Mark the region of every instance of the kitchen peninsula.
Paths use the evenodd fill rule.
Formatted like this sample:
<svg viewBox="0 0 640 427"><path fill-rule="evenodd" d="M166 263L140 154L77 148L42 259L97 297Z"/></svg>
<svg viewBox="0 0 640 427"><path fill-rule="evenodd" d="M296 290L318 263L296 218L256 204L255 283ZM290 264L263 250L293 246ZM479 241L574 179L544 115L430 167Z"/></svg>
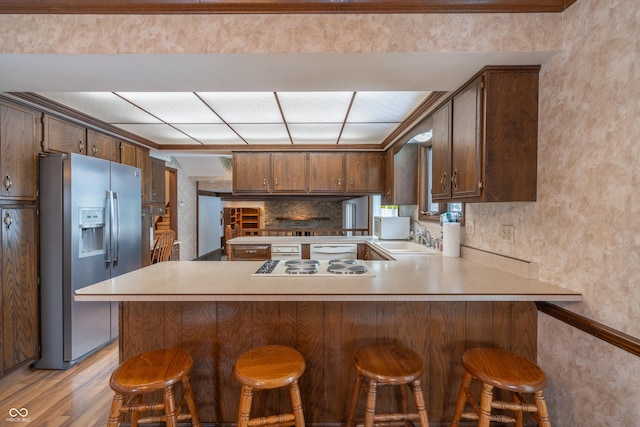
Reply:
<svg viewBox="0 0 640 427"><path fill-rule="evenodd" d="M461 375L460 358L465 349L477 345L497 346L535 360L537 344L537 313L534 301L580 301L582 295L550 284L528 279L463 258L449 258L438 255L402 256L396 261L366 261L374 277L345 276L331 277L262 277L253 275L263 261L213 262L187 261L159 263L76 291L76 301L120 301L120 358L125 359L143 351L164 347L179 347L188 350L195 359L193 382L201 419L207 423L235 423L241 389L232 376L233 363L240 353L252 347L264 344L281 344L294 346L306 357L307 368L300 381L305 418L309 424L345 423L353 378L351 355L358 346L375 341L400 341L423 355L426 368L423 380L430 421L433 425L450 420ZM256 404L267 410L281 410L279 390L256 396ZM382 389L379 405L382 411L390 400Z"/></svg>

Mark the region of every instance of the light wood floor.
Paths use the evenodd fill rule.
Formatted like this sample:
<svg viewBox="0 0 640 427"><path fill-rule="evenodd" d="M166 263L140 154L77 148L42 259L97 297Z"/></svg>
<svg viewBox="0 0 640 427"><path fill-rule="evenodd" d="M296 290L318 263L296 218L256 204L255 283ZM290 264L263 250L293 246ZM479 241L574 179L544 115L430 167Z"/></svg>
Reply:
<svg viewBox="0 0 640 427"><path fill-rule="evenodd" d="M35 427L44 426L48 427L65 426L81 427L96 426L106 426L111 401L113 394L109 386L109 377L118 364L118 344L116 340L67 371L23 369L14 372L0 380L0 425ZM30 422L5 422L12 408L20 409L27 408Z"/></svg>

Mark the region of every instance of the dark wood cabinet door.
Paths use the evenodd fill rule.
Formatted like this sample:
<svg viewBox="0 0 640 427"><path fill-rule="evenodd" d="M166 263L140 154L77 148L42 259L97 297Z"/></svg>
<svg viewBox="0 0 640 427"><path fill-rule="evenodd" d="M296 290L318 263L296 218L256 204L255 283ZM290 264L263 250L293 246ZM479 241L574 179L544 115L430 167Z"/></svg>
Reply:
<svg viewBox="0 0 640 427"><path fill-rule="evenodd" d="M271 186L272 192L293 193L303 193L307 191L307 158L306 153L286 153L271 153Z"/></svg>
<svg viewBox="0 0 640 427"><path fill-rule="evenodd" d="M319 153L309 153L309 191L315 193L341 193L345 192L345 172L344 153L337 153L333 152L327 153L317 152Z"/></svg>
<svg viewBox="0 0 640 427"><path fill-rule="evenodd" d="M87 154L86 133L86 128L82 127L52 116L45 114L43 119L44 125L44 150L56 152L67 153Z"/></svg>
<svg viewBox="0 0 640 427"><path fill-rule="evenodd" d="M114 161L118 161L118 154L119 142L115 137L109 136L91 129L87 129L87 154L90 156L100 158L105 160Z"/></svg>
<svg viewBox="0 0 640 427"><path fill-rule="evenodd" d="M264 193L269 192L270 164L270 153L234 153L233 160L233 192L260 193Z"/></svg>
<svg viewBox="0 0 640 427"><path fill-rule="evenodd" d="M346 191L352 193L379 193L382 191L383 165L381 152L351 152L345 154L346 170L348 178L346 187Z"/></svg>
<svg viewBox="0 0 640 427"><path fill-rule="evenodd" d="M480 196L481 192L482 170L482 136L481 132L482 116L482 78L478 78L453 98L453 112L451 175L451 196L455 198Z"/></svg>
<svg viewBox="0 0 640 427"><path fill-rule="evenodd" d="M165 192L165 161L161 159L155 158L150 158L151 178L151 202L156 203L165 204L166 195Z"/></svg>
<svg viewBox="0 0 640 427"><path fill-rule="evenodd" d="M119 163L135 167L137 167L136 152L136 145L122 141L120 142Z"/></svg>
<svg viewBox="0 0 640 427"><path fill-rule="evenodd" d="M141 196L143 204L152 202L152 173L151 161L148 149L136 146L136 165L141 171ZM162 184L163 188L162 193L162 202L164 202L165 195L164 190L164 162L163 162L162 173Z"/></svg>
<svg viewBox="0 0 640 427"><path fill-rule="evenodd" d="M271 258L271 244L250 245L252 244L244 244L240 245L231 245L230 261L243 261L266 260Z"/></svg>
<svg viewBox="0 0 640 427"><path fill-rule="evenodd" d="M393 148L389 148L385 153L383 157L384 170L383 185L383 191L381 201L383 205L388 205L393 204L394 188L394 173L395 169L394 160L394 155Z"/></svg>
<svg viewBox="0 0 640 427"><path fill-rule="evenodd" d="M39 116L36 112L0 102L0 197L5 199L24 200L35 200L37 192L37 132L36 121Z"/></svg>
<svg viewBox="0 0 640 427"><path fill-rule="evenodd" d="M451 195L451 100L437 110L432 117L433 126L432 141L432 200L448 199Z"/></svg>
<svg viewBox="0 0 640 427"><path fill-rule="evenodd" d="M3 350L2 364L0 371L5 372L27 361L35 359L38 355L38 325L37 244L37 218L35 206L21 207L0 209L1 225L1 280L2 294L0 302L2 307L2 336L0 340Z"/></svg>

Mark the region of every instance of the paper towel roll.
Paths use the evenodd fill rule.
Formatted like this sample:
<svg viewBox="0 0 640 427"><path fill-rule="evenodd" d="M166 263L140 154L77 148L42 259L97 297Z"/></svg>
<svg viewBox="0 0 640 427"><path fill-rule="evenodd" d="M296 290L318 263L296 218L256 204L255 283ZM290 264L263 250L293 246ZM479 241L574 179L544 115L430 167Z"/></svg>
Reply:
<svg viewBox="0 0 640 427"><path fill-rule="evenodd" d="M443 255L451 257L460 257L460 223L456 222L451 223L443 223Z"/></svg>

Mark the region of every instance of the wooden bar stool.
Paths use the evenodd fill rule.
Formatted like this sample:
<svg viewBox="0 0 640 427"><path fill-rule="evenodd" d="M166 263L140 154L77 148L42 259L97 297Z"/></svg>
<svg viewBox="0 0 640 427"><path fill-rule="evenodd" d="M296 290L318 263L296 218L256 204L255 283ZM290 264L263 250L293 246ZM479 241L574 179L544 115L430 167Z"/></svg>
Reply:
<svg viewBox="0 0 640 427"><path fill-rule="evenodd" d="M407 426L412 425L410 421L419 421L421 427L428 427L428 419L425 402L420 382L423 371L423 363L419 355L412 350L399 344L376 343L359 348L353 355L353 363L356 369L355 382L349 411L347 427L354 427L357 408L361 387L364 385L367 394L364 424L365 427L372 427L377 423L387 423L404 421ZM391 385L400 386L401 403L401 413L375 413L376 401L376 390L379 385ZM412 390L415 401L417 412L408 412L407 391L404 385L406 385Z"/></svg>
<svg viewBox="0 0 640 427"><path fill-rule="evenodd" d="M546 385L546 378L542 369L534 363L518 355L498 349L488 348L473 348L464 353L462 361L465 370L461 387L459 392L451 427L459 426L461 419L478 420L478 427L489 427L491 421L503 423L514 423L519 427L523 426L523 412L529 412L540 427L551 427L545 399L542 391ZM495 387L512 393L512 402L493 401L493 391ZM470 385L473 379L481 381L482 387L479 406L470 391ZM492 409L513 410L514 417L492 413ZM534 404L528 404L522 393L534 394ZM474 412L463 412L468 401L472 407Z"/></svg>
<svg viewBox="0 0 640 427"><path fill-rule="evenodd" d="M242 385L237 422L237 427L276 425L305 427L301 397L297 379L305 372L306 365L304 357L297 351L290 347L275 345L268 345L249 350L239 357L234 366L234 376ZM290 395L293 413L288 413L256 418L250 418L254 390L262 390L278 388L288 386Z"/></svg>
<svg viewBox="0 0 640 427"><path fill-rule="evenodd" d="M178 421L191 420L193 426L200 427L200 423L189 375L193 362L190 354L183 350L172 348L151 351L140 354L127 360L118 366L111 375L110 386L114 391L115 395L111 406L108 427L118 426L126 413L131 413L131 426L135 427L139 424L163 422L168 426L173 427L177 426ZM163 396L163 403L142 403L142 395L162 390ZM183 396L180 402L176 405L174 393L174 385L178 382L182 382ZM163 411L163 415L140 417L141 412ZM184 414L180 411L186 405L190 413Z"/></svg>

